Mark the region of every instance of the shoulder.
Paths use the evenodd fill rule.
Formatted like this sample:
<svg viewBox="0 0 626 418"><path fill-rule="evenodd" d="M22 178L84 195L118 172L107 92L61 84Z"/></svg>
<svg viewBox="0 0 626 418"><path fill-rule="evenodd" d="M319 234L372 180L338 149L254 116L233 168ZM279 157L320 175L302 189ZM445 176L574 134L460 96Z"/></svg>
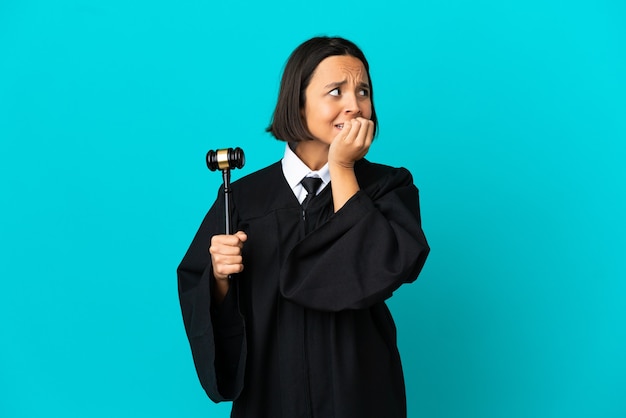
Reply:
<svg viewBox="0 0 626 418"><path fill-rule="evenodd" d="M375 163L369 161L365 159L361 159L355 163L355 173L360 186L365 189L373 187L380 188L408 186L413 184L413 178L410 172L405 167L394 167L387 165Z"/></svg>
<svg viewBox="0 0 626 418"><path fill-rule="evenodd" d="M247 191L256 189L260 186L266 185L270 182L274 182L278 177L279 179L282 175L280 160L264 168L249 174L234 182L233 183L233 189L237 189Z"/></svg>
<svg viewBox="0 0 626 418"><path fill-rule="evenodd" d="M277 209L299 204L298 203L284 177L280 161L279 161L264 168L243 177L232 183L232 196L234 205L242 218L253 218L270 212Z"/></svg>

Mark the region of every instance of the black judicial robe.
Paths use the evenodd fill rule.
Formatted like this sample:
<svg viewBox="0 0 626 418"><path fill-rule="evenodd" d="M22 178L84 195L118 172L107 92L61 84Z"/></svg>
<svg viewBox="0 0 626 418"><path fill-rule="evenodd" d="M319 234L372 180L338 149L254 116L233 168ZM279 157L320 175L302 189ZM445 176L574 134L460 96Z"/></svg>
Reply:
<svg viewBox="0 0 626 418"><path fill-rule="evenodd" d="M416 280L429 251L421 226L417 189L406 169L375 164L363 159L355 163L355 171L361 190L334 215L330 184L313 200L307 212L307 222L315 221L315 229L306 235L301 207L284 177L280 161L232 183L233 229L246 231L248 238L243 249L244 271L235 278L225 299L219 306L212 306L211 283L213 278L209 249L211 236L224 232L224 211L221 194L208 213L178 269L179 294L183 318L200 382L212 401L234 400L231 417L278 418L384 418L406 417L406 401L403 375L396 343L396 328L385 302L401 284Z"/></svg>

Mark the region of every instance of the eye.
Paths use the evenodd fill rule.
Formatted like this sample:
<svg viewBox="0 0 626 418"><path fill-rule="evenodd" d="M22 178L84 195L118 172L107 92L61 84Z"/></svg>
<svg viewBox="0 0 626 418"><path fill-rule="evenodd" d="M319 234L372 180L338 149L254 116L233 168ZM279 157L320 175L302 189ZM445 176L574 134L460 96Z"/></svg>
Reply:
<svg viewBox="0 0 626 418"><path fill-rule="evenodd" d="M358 91L359 95L365 97L369 97L370 93L368 89L362 89Z"/></svg>
<svg viewBox="0 0 626 418"><path fill-rule="evenodd" d="M336 89L331 90L328 94L332 96L339 96L341 94L339 88L334 88Z"/></svg>

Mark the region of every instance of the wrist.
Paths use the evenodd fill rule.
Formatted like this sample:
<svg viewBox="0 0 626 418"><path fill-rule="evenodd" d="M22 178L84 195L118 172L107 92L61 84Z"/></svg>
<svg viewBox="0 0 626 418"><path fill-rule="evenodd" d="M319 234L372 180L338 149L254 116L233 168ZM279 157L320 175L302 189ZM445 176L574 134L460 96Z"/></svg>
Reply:
<svg viewBox="0 0 626 418"><path fill-rule="evenodd" d="M228 275L218 274L213 268L212 272L213 274L212 275L216 283L218 283L223 282L228 283L229 279L229 276Z"/></svg>
<svg viewBox="0 0 626 418"><path fill-rule="evenodd" d="M329 161L329 171L334 172L332 171L339 173L348 173L353 172L354 168L354 161Z"/></svg>
<svg viewBox="0 0 626 418"><path fill-rule="evenodd" d="M220 279L215 277L213 288L213 297L216 302L221 303L225 296L229 292L230 284L228 278L224 279Z"/></svg>

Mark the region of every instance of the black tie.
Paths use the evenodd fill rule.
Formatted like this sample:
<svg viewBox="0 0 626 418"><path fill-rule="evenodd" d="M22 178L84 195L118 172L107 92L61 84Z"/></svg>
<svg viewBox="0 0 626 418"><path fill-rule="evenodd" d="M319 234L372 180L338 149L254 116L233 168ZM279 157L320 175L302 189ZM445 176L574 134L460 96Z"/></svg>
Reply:
<svg viewBox="0 0 626 418"><path fill-rule="evenodd" d="M307 192L307 195L304 200L301 204L303 213L303 217L306 221L306 210L312 199L316 196L316 192L322 182L322 179L317 177L306 177L301 180L301 184ZM310 229L308 226L306 230Z"/></svg>

